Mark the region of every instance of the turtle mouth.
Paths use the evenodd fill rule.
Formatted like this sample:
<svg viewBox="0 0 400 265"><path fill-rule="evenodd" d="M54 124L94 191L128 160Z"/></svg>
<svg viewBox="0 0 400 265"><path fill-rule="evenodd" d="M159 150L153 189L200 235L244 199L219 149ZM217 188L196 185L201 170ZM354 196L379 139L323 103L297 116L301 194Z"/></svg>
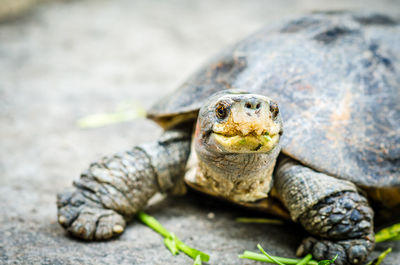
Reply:
<svg viewBox="0 0 400 265"><path fill-rule="evenodd" d="M259 135L254 134L242 135L237 135L229 136L214 132L210 135L214 141L226 151L236 153L266 152L268 152L275 148L279 144L280 134L270 134L267 132L263 134Z"/></svg>

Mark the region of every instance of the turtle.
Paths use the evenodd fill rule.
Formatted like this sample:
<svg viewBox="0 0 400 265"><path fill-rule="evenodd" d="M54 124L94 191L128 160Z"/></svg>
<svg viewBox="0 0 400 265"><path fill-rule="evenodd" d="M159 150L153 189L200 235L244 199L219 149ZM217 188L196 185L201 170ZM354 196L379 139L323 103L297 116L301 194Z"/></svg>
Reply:
<svg viewBox="0 0 400 265"><path fill-rule="evenodd" d="M336 264L361 264L374 247L374 205L379 208L396 209L400 204L400 27L397 19L385 14L342 11L323 11L295 17L266 27L221 51L171 94L163 98L150 109L147 116L164 128L164 133L155 141L138 145L127 151L106 157L94 163L75 181L73 190L59 193L57 199L59 224L74 236L87 240L103 240L122 234L129 219L146 206L149 199L158 192L179 195L184 194L188 187L238 204L267 212L299 223L310 234L301 242L296 254L300 256L310 252L317 259L331 258L338 253Z"/></svg>

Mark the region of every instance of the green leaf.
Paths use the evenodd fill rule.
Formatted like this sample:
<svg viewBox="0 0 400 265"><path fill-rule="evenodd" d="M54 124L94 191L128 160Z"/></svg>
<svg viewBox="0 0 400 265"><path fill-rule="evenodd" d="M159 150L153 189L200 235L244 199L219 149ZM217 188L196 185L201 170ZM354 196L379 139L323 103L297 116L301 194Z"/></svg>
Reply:
<svg viewBox="0 0 400 265"><path fill-rule="evenodd" d="M337 258L338 256L338 254L336 254L336 255L333 259L329 260L323 260L318 262L318 265L326 265L333 264Z"/></svg>
<svg viewBox="0 0 400 265"><path fill-rule="evenodd" d="M376 243L382 242L388 240L400 240L400 222L389 227L387 227L379 231L375 234L375 239Z"/></svg>
<svg viewBox="0 0 400 265"><path fill-rule="evenodd" d="M386 256L388 254L392 251L392 248L388 248L388 249L381 253L378 257L378 258L375 259L369 262L367 265L379 265L383 260Z"/></svg>
<svg viewBox="0 0 400 265"><path fill-rule="evenodd" d="M202 263L200 255L196 256L196 257L194 261L193 265L202 265Z"/></svg>

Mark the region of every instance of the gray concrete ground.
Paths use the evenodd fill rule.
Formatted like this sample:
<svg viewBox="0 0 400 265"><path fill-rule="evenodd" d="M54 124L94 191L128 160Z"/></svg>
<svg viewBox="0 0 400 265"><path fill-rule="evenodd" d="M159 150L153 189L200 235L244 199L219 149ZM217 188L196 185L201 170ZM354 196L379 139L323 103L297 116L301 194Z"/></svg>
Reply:
<svg viewBox="0 0 400 265"><path fill-rule="evenodd" d="M93 161L104 155L127 149L136 144L155 139L162 131L152 122L142 119L94 129L81 129L76 124L77 120L89 114L112 111L122 102L130 100L145 108L176 87L205 60L224 46L279 18L318 9L348 9L365 8L377 11L397 12L400 6L398 1L255 1L185 1L80 0L82 1L50 2L35 7L19 18L0 23L0 264L191 264L191 259L184 255L173 257L165 248L159 235L137 222L133 222L122 236L112 241L89 243L70 238L56 222L55 194L71 184L72 180ZM245 250L256 250L256 244L261 243L271 254L292 256L304 233L296 225L260 225L235 223L235 217L254 214L196 194L190 194L183 198L170 198L152 206L147 210L185 242L210 254L210 264L260 264L256 262L237 259L237 255ZM398 264L400 259L400 243L385 243L378 246L373 256L388 246L394 247L394 253L390 254L383 264Z"/></svg>

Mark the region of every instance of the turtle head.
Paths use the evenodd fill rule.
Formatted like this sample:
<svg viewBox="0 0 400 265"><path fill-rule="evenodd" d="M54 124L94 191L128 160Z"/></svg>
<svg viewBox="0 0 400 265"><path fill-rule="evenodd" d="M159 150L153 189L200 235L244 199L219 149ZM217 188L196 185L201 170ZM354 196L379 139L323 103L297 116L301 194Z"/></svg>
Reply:
<svg viewBox="0 0 400 265"><path fill-rule="evenodd" d="M212 95L200 110L198 117L194 139L194 147L198 163L196 171L196 184L202 186L211 193L239 202L255 201L266 197L273 184L272 175L276 159L280 151L279 142L282 131L282 122L277 104L269 98L261 95L252 94L235 90L228 90Z"/></svg>
<svg viewBox="0 0 400 265"><path fill-rule="evenodd" d="M200 110L198 117L194 139L194 146L198 161L196 172L196 184L204 187L210 192L235 201L255 201L267 197L273 183L272 174L276 159L280 151L279 142L282 131L282 122L277 104L269 98L261 95L252 94L235 90L226 90L210 97Z"/></svg>
<svg viewBox="0 0 400 265"><path fill-rule="evenodd" d="M234 90L228 90L215 94L204 104L199 113L195 136L196 142L196 149L200 149L205 148L211 151L222 153L264 153L269 152L278 146L280 137L282 133L282 123L277 103L265 96Z"/></svg>

